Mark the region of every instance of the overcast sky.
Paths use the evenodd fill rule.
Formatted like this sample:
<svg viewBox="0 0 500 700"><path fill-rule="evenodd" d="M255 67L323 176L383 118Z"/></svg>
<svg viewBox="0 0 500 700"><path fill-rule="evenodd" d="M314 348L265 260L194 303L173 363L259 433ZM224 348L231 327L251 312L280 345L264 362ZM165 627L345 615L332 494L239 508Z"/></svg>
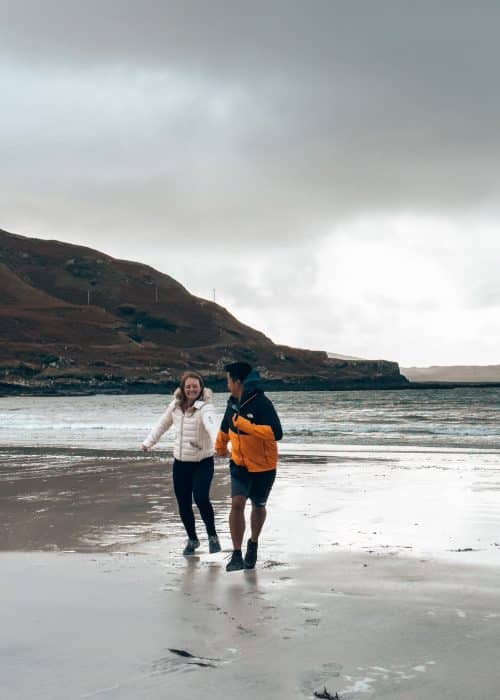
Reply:
<svg viewBox="0 0 500 700"><path fill-rule="evenodd" d="M210 299L215 287L217 301L277 342L357 356L397 360L403 365L500 363L500 92L498 88L500 2L357 1L267 2L79 0L44 1L0 0L0 228L27 235L89 245L115 256L145 262L181 281L191 292Z"/></svg>

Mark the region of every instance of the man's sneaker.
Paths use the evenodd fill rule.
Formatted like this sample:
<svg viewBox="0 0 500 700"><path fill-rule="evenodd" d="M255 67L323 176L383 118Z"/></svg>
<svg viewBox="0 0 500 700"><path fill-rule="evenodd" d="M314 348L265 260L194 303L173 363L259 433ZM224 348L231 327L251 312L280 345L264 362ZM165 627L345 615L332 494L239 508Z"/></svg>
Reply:
<svg viewBox="0 0 500 700"><path fill-rule="evenodd" d="M209 542L209 551L211 554L216 553L221 551L221 547L218 536L216 535L212 535L214 536L209 536L208 540Z"/></svg>
<svg viewBox="0 0 500 700"><path fill-rule="evenodd" d="M232 571L241 570L245 568L245 566L242 555L241 550L234 550L231 556L230 560L226 566L226 571L230 572Z"/></svg>
<svg viewBox="0 0 500 700"><path fill-rule="evenodd" d="M249 569L253 569L256 564L257 558L258 542L253 542L250 538L247 542L247 547L244 559L245 568Z"/></svg>
<svg viewBox="0 0 500 700"><path fill-rule="evenodd" d="M194 554L196 549L200 546L200 543L198 539L193 539L189 538L183 551L183 555L186 556Z"/></svg>

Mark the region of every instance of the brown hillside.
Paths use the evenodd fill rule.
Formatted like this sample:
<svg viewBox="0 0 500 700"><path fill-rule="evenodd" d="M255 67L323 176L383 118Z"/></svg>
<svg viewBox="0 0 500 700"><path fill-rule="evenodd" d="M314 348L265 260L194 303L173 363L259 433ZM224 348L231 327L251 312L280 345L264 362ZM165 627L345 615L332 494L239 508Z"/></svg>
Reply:
<svg viewBox="0 0 500 700"><path fill-rule="evenodd" d="M406 383L395 363L329 359L326 353L295 349L276 345L263 334L243 324L217 304L195 297L171 277L145 265L117 259L91 249L59 242L24 237L0 230L0 392L31 391L79 392L88 390L131 391L151 391L173 382L177 375L187 367L195 367L216 384L222 380L221 369L226 361L244 359L258 366L272 386L326 388L356 386L399 386Z"/></svg>

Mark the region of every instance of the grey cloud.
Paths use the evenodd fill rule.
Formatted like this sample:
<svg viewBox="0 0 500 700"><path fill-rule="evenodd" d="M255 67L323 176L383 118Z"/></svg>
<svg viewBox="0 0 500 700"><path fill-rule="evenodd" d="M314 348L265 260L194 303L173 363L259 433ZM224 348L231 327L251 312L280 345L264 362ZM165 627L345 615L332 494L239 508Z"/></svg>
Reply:
<svg viewBox="0 0 500 700"><path fill-rule="evenodd" d="M310 6L296 0L274 0L270 3L257 0L250 5L240 0L213 0L209 3L198 0L108 0L104 3L94 0L83 3L73 0L46 0L43 4L33 0L18 3L2 0L0 6L3 51L38 60L60 62L63 57L74 65L113 62L150 66L177 61L189 66L197 64L208 70L222 70L227 74L257 73L265 67L268 74L285 66L294 71L316 69L320 73L331 73L332 61L345 67L369 61L370 72L387 76L387 66L391 66L391 74L404 73L409 77L422 76L426 68L457 64L471 69L496 55L496 25L500 12L498 2L473 3L457 0L437 3L427 0L415 3L410 0L384 0L380 2L319 0Z"/></svg>
<svg viewBox="0 0 500 700"><path fill-rule="evenodd" d="M441 3L351 3L319 2L307 7L302 3L276 2L270 4L145 2L3 4L1 44L15 76L17 65L49 76L65 67L76 87L87 78L105 86L118 109L91 116L91 124L74 124L76 144L86 149L84 161L104 190L114 177L112 167L95 167L103 153L123 164L125 179L138 183L137 206L144 172L167 160L177 184L198 220L218 219L226 207L232 229L232 215L259 230L261 223L252 219L258 209L272 223L273 235L303 236L304 228L372 209L468 209L496 196L500 180L498 124L500 101L494 76L500 55L496 34L500 10L495 4ZM186 85L188 96L169 116L167 106L172 82ZM209 119L207 104L227 99L233 95L226 120ZM123 145L128 123L143 149L139 158L132 148L125 159ZM120 105L127 82L137 101L144 100L144 111ZM58 156L49 129L38 137ZM159 76L145 88L140 86L140 75ZM165 212L159 199L155 200L159 218ZM55 86L53 100L65 102ZM82 196L87 186L84 177L80 183ZM169 187L172 179L166 172L164 184ZM75 120L82 106L76 105Z"/></svg>

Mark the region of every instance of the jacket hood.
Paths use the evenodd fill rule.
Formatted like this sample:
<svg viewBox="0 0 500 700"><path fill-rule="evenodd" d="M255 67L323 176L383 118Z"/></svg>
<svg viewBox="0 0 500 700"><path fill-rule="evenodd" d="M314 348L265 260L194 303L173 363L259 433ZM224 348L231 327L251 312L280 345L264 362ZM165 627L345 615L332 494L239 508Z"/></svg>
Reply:
<svg viewBox="0 0 500 700"><path fill-rule="evenodd" d="M211 389L205 387L201 395L197 401L210 402L212 401L213 393ZM182 399L182 394L179 386L174 392L174 398L177 403L181 403Z"/></svg>
<svg viewBox="0 0 500 700"><path fill-rule="evenodd" d="M244 393L253 392L257 390L261 390L261 378L257 370L252 369L249 374L246 378L243 383L244 389Z"/></svg>

